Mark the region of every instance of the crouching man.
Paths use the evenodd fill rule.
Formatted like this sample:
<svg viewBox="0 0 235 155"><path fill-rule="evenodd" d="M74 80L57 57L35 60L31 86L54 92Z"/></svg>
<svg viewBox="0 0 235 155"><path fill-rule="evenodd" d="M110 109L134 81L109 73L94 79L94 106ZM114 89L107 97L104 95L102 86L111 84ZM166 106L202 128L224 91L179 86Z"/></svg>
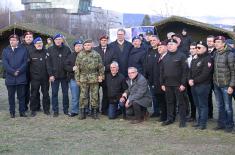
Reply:
<svg viewBox="0 0 235 155"><path fill-rule="evenodd" d="M130 122L133 124L141 123L144 119L144 116L146 112L147 109L146 108L151 106L152 100L151 94L148 86L147 81L144 77L144 76L139 73L135 67L129 67L128 70L128 74L129 78L127 81L128 88L123 94L121 100L124 98L128 99L127 100L125 104L126 109L127 108L131 108L132 107L134 111L135 119Z"/></svg>
<svg viewBox="0 0 235 155"><path fill-rule="evenodd" d="M110 66L110 70L111 72L107 74L106 78L106 82L108 95L109 106L108 111L108 115L109 119L115 119L117 115L118 106L120 97L121 97L123 92L127 89L127 86L125 78L122 74L118 72L119 70L119 66L117 62L113 61ZM123 104L121 105L120 106L123 115L123 119L125 119L126 116L125 107Z"/></svg>

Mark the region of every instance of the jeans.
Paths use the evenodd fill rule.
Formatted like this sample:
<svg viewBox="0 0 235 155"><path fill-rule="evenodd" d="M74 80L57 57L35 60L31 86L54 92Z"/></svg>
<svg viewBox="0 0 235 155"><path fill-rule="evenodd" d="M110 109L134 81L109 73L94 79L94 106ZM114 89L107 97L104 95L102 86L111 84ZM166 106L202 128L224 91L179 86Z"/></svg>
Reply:
<svg viewBox="0 0 235 155"><path fill-rule="evenodd" d="M196 85L192 87L191 86L191 90L193 97L194 103L196 107L198 113L198 117L197 121L198 125L203 126L201 127L206 127L208 118L208 98L210 90L210 84L198 84L200 85Z"/></svg>
<svg viewBox="0 0 235 155"><path fill-rule="evenodd" d="M108 115L109 119L115 119L117 115L118 103L110 103L108 109Z"/></svg>
<svg viewBox="0 0 235 155"><path fill-rule="evenodd" d="M58 96L59 86L61 83L63 98L63 109L64 113L67 113L68 111L69 106L68 89L68 82L66 78L62 79L57 79L53 82L51 82L52 92L52 108L54 112L58 113L59 111L58 100Z"/></svg>
<svg viewBox="0 0 235 155"><path fill-rule="evenodd" d="M69 84L70 86L71 94L72 98L71 105L71 113L75 113L78 114L79 105L80 89L80 88L77 84L76 80L72 79L71 79Z"/></svg>
<svg viewBox="0 0 235 155"><path fill-rule="evenodd" d="M218 87L215 83L214 85L214 91L218 108L219 114L218 122L218 126L223 127L229 128L233 128L234 124L233 117L232 98L232 95L229 95L227 92L228 87Z"/></svg>
<svg viewBox="0 0 235 155"><path fill-rule="evenodd" d="M19 101L19 111L20 113L24 113L25 111L25 85L7 85L6 88L7 86L8 93L9 109L10 113L15 114L15 94L17 91L17 98Z"/></svg>

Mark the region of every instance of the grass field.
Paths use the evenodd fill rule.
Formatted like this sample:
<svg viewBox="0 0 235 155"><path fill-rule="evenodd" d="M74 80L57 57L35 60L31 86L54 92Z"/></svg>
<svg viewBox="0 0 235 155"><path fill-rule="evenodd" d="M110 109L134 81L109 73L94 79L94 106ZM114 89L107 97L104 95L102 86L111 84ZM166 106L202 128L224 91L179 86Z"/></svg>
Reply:
<svg viewBox="0 0 235 155"><path fill-rule="evenodd" d="M162 127L155 119L151 119L148 121L141 124L135 125L130 124L129 122L118 119L114 120L108 120L105 116L101 116L101 120L94 120L90 118L81 121L77 118L70 118L61 114L57 119L40 113L34 118L30 117L26 118L21 118L17 116L14 120L9 117L8 109L7 94L3 80L0 80L0 154L3 155L82 155L127 155L131 154L138 155L185 155L183 154L192 155L202 154L209 155L235 155L235 134L229 134L222 131L213 131L212 128L216 126L216 120L209 121L208 129L203 131L196 130L191 127L191 123L187 124L187 128L182 129L178 128L178 122L166 127Z"/></svg>

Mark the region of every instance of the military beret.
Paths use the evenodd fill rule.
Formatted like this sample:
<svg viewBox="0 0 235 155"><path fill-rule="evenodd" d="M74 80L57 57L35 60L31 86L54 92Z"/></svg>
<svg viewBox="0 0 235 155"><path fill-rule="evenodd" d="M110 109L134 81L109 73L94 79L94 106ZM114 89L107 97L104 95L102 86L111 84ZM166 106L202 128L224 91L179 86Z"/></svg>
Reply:
<svg viewBox="0 0 235 155"><path fill-rule="evenodd" d="M19 36L15 34L13 34L9 36L9 40L12 38L17 38L15 39L19 40Z"/></svg>
<svg viewBox="0 0 235 155"><path fill-rule="evenodd" d="M144 35L143 34L139 34L140 37L144 37Z"/></svg>
<svg viewBox="0 0 235 155"><path fill-rule="evenodd" d="M221 41L225 42L225 37L223 36L218 36L216 37L215 37L214 41L219 40L223 40Z"/></svg>
<svg viewBox="0 0 235 155"><path fill-rule="evenodd" d="M83 41L81 40L76 40L73 44L74 46L78 44L82 45L83 43Z"/></svg>
<svg viewBox="0 0 235 155"><path fill-rule="evenodd" d="M83 45L87 43L92 43L92 40L90 39L88 39L84 41L83 44Z"/></svg>
<svg viewBox="0 0 235 155"><path fill-rule="evenodd" d="M147 30L146 33L146 35L153 35L153 32L151 30Z"/></svg>
<svg viewBox="0 0 235 155"><path fill-rule="evenodd" d="M38 37L34 39L33 42L35 44L38 42L42 42L42 38L40 37Z"/></svg>
<svg viewBox="0 0 235 155"><path fill-rule="evenodd" d="M159 46L167 46L167 42L165 41L161 41L160 43L159 41Z"/></svg>
<svg viewBox="0 0 235 155"><path fill-rule="evenodd" d="M106 35L102 35L99 39L99 40L106 39L108 40L110 38Z"/></svg>
<svg viewBox="0 0 235 155"><path fill-rule="evenodd" d="M57 39L58 38L64 38L64 36L60 34L56 34L53 38L53 40Z"/></svg>
<svg viewBox="0 0 235 155"><path fill-rule="evenodd" d="M137 39L141 40L142 39L138 36L136 36L132 38L132 42Z"/></svg>
<svg viewBox="0 0 235 155"><path fill-rule="evenodd" d="M207 48L208 48L208 46L206 42L204 41L199 41L198 40L197 45L201 45Z"/></svg>
<svg viewBox="0 0 235 155"><path fill-rule="evenodd" d="M230 39L228 39L224 42L227 44L234 44L234 40Z"/></svg>
<svg viewBox="0 0 235 155"><path fill-rule="evenodd" d="M33 35L33 32L29 31L28 31L24 33L24 37L27 35Z"/></svg>
<svg viewBox="0 0 235 155"><path fill-rule="evenodd" d="M178 43L177 40L173 39L169 39L167 40L167 44L170 43L176 43L177 44Z"/></svg>

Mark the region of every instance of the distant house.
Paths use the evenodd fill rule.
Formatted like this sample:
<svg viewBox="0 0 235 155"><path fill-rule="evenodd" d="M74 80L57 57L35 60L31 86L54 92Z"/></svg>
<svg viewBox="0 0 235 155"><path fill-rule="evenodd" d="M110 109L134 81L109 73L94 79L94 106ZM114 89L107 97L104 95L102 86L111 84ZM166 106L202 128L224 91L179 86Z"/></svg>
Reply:
<svg viewBox="0 0 235 155"><path fill-rule="evenodd" d="M75 37L74 36L60 31L60 30L53 29L49 27L36 24L30 23L17 23L0 29L0 59L1 57L3 48L5 48L8 44L9 46L9 41L8 39L10 35L15 33L16 34L20 36L24 36L22 35L27 31L31 31L34 33L34 37L35 37L41 36L43 40L45 44L48 37L53 37L56 33L60 33L65 36L65 38L69 46L70 44L70 47L75 39Z"/></svg>
<svg viewBox="0 0 235 155"><path fill-rule="evenodd" d="M166 39L166 36L168 32L174 32L180 34L181 34L183 28L187 28L189 36L190 35L191 35L194 41L203 40L205 40L208 35L215 35L213 36L221 35L225 36L228 40L228 38L233 39L235 40L235 33L231 31L226 30L221 28L216 27L210 24L205 23L197 21L182 17L176 16L172 16L168 18L166 18L152 25L154 25L155 26L159 36L162 40Z"/></svg>

